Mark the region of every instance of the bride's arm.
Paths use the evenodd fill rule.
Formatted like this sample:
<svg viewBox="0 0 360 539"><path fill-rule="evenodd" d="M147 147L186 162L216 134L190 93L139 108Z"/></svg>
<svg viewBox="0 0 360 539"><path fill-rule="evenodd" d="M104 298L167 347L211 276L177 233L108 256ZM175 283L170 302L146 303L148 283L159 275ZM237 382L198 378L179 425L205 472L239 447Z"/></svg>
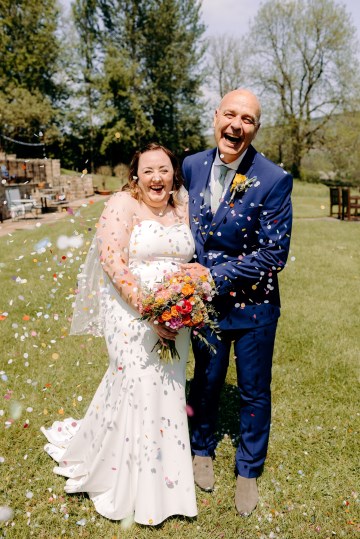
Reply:
<svg viewBox="0 0 360 539"><path fill-rule="evenodd" d="M141 290L139 281L131 272L128 265L129 257L129 244L137 202L126 192L120 192L110 198L99 220L97 231L97 243L100 256L100 261L104 270L111 280L114 286L124 300L131 306L140 313L141 307ZM161 339L175 339L177 332L161 324L150 323L154 331Z"/></svg>
<svg viewBox="0 0 360 539"><path fill-rule="evenodd" d="M129 244L133 223L133 219L136 202L128 192L121 192L112 196L108 201L99 221L97 231L97 243L101 262L103 269L108 275L114 286L124 300L135 309L139 311L139 297L140 291L138 279L132 274L128 266L129 256Z"/></svg>

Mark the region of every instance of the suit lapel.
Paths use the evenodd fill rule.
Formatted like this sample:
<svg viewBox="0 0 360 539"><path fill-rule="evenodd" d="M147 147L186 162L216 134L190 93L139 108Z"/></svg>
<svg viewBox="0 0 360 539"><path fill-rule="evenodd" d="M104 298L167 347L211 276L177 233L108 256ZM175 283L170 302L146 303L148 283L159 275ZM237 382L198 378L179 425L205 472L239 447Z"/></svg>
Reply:
<svg viewBox="0 0 360 539"><path fill-rule="evenodd" d="M243 174L246 175L250 175L251 172L250 167L252 167L256 153L257 153L254 147L250 145L247 151L238 168L237 173Z"/></svg>
<svg viewBox="0 0 360 539"><path fill-rule="evenodd" d="M224 195L223 203L221 202L217 211L213 216L211 225L210 230L214 231L224 219L226 215L232 206L229 205L230 195L230 185ZM236 172L238 174L242 174L250 177L253 166L254 160L256 154L256 150L250 145L247 151Z"/></svg>
<svg viewBox="0 0 360 539"><path fill-rule="evenodd" d="M209 225L212 217L210 203L210 178L211 168L215 157L216 149L208 152L203 160L199 164L197 175L194 179L195 183L195 188L193 192L196 196L199 207L199 213L198 211L199 220L202 226Z"/></svg>

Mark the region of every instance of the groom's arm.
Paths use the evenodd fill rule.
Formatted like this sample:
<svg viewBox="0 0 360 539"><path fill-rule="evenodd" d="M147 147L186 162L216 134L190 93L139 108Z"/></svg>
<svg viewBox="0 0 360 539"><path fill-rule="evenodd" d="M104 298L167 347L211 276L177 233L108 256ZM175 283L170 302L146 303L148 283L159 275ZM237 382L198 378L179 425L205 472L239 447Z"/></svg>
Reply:
<svg viewBox="0 0 360 539"><path fill-rule="evenodd" d="M243 255L240 251L237 259L221 263L210 268L211 273L220 295L233 291L247 284L256 286L256 283L260 281L271 272L279 272L285 267L290 247L290 238L292 223L292 206L291 202L292 178L291 174L284 174L275 184L264 202L260 216L260 226L258 232L258 249L249 254Z"/></svg>

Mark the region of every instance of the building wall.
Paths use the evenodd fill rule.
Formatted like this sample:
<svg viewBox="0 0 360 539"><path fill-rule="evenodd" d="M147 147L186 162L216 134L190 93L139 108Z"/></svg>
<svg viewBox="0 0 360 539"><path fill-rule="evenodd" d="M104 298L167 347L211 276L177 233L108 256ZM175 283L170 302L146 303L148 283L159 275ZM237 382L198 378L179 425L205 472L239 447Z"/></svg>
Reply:
<svg viewBox="0 0 360 539"><path fill-rule="evenodd" d="M92 176L87 174L65 175L61 175L60 160L54 159L17 159L15 155L6 155L0 152L0 173L1 177L0 190L0 210L2 219L6 219L10 217L10 213L7 208L6 189L19 189L20 199L33 198L40 204L42 198L46 197L48 206L61 200L71 201L94 195L93 181Z"/></svg>

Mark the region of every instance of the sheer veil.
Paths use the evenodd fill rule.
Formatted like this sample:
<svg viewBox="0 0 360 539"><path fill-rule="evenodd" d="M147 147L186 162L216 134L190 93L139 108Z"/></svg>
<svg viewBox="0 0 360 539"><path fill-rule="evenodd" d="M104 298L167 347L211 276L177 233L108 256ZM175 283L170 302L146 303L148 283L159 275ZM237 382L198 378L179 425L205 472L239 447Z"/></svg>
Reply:
<svg viewBox="0 0 360 539"><path fill-rule="evenodd" d="M80 274L78 274L78 292L74 304L73 316L70 331L70 335L76 335L91 334L95 336L104 336L104 318L101 305L101 293L108 287L108 278L103 269L100 261L97 243L96 233L91 244Z"/></svg>
<svg viewBox="0 0 360 539"><path fill-rule="evenodd" d="M128 257L128 249L134 222L140 222L144 219L148 219L148 212L139 211L139 206L128 192L119 192L112 196L108 202L100 220L97 232L94 236L84 263L80 272L77 277L78 281L78 292L75 298L73 316L69 335L76 335L91 334L95 336L104 336L105 311L105 297L109 294L129 295L129 290L115 290L111 279L106 272L106 267L116 268L116 275L118 280L129 274L129 269L124 262ZM183 207L183 214L187 213L188 195L184 187L180 188L178 195ZM109 251L116 254L109 256L108 265L106 258L101 263L99 251L103 248L105 254ZM136 279L130 288L136 285Z"/></svg>

